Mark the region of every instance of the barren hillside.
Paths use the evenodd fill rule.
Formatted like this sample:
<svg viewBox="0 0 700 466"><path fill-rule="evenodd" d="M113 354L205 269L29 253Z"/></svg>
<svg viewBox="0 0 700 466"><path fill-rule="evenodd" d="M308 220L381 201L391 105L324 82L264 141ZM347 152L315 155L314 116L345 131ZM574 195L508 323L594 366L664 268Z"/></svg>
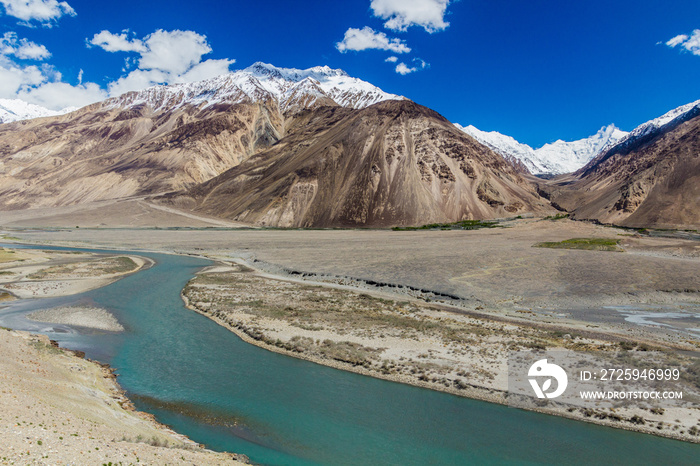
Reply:
<svg viewBox="0 0 700 466"><path fill-rule="evenodd" d="M504 159L460 131L436 112L409 101L385 101L361 110L327 107L298 114L287 126L288 135L272 147L250 158L240 165L186 192L161 198L161 202L251 224L288 227L370 226L408 225L513 216L528 212L543 213L551 210L548 202L537 195L533 187Z"/></svg>

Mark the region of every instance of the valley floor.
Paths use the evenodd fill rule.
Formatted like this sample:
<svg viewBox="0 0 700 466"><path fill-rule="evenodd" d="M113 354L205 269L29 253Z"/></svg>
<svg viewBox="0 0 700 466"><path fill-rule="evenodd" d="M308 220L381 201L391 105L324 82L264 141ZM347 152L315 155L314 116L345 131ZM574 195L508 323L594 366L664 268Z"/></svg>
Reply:
<svg viewBox="0 0 700 466"><path fill-rule="evenodd" d="M700 343L697 323L700 307L700 242L691 239L644 236L636 232L565 220L523 219L504 223L505 228L473 231L298 230L262 230L194 228L186 229L135 228L54 228L55 215L49 225L42 225L40 217L23 219L21 229L14 218L5 234L34 243L153 251L204 256L222 264L201 273L182 292L191 307L231 329L247 341L272 350L352 371L495 402L504 402L506 354L515 349L591 349L614 352L633 347L630 353L643 358L645 349L659 349L680 360L684 368L696 365ZM700 411L696 400L689 408L652 412L647 409L623 409L612 416L581 411L541 410L578 419L698 442ZM556 243L580 237L587 244L618 243L611 251L533 247L542 242ZM68 214L65 224L74 223Z"/></svg>

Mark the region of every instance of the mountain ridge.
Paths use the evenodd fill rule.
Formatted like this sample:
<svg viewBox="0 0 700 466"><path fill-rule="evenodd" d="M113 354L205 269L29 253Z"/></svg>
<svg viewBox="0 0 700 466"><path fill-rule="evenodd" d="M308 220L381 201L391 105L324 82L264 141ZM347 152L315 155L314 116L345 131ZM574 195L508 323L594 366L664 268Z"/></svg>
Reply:
<svg viewBox="0 0 700 466"><path fill-rule="evenodd" d="M650 141L663 132L668 131L689 120L700 114L700 100L698 100L670 110L661 116L650 120L638 126L621 139L615 144L602 151L585 166L581 168L578 172L585 174L611 156L617 153L628 153Z"/></svg>
<svg viewBox="0 0 700 466"><path fill-rule="evenodd" d="M682 219L676 222L672 214L641 216L646 199L665 199L665 213L672 198L694 210L693 186L688 187L696 172L695 122L700 116L700 101L686 104L646 123L627 134L608 124L589 138L571 142L557 141L535 150L507 136L454 125L434 111L327 66L305 69L281 68L259 62L243 70L197 82L152 87L99 102L67 114L0 124L0 210L69 205L102 200L176 193L164 201L260 226L385 226L496 218L527 213L548 213L552 208L540 193L573 213L573 217L619 222L631 217L637 226L645 221L674 225L696 221L684 206L680 211ZM547 183L525 174L532 170L533 154L548 163L563 153L569 153L568 162L587 166ZM669 185L657 196L659 182ZM682 185L683 194L672 191Z"/></svg>
<svg viewBox="0 0 700 466"><path fill-rule="evenodd" d="M572 213L573 218L638 228L645 227L680 229L697 229L700 225L700 100L674 109L637 127L625 138L599 155L577 172L541 184L540 189L547 193L553 202Z"/></svg>
<svg viewBox="0 0 700 466"><path fill-rule="evenodd" d="M335 104L343 107L362 108L384 100L402 100L406 97L388 93L365 81L349 76L345 71L324 66L313 67L305 70L290 68L281 68L260 62L256 62L248 68L196 82L152 86L140 91L133 91L102 101L104 108L137 106L141 104L147 104L158 110L173 108L187 104L206 107L219 104L252 103L263 102L269 99L276 100L283 112L299 107L298 95L313 96L302 105L306 107L318 101L322 104Z"/></svg>

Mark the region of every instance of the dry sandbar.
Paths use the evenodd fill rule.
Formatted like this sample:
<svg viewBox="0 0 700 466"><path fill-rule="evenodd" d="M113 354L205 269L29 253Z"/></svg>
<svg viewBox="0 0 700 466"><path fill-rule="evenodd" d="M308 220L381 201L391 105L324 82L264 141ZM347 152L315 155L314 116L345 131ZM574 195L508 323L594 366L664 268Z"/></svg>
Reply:
<svg viewBox="0 0 700 466"><path fill-rule="evenodd" d="M113 332L120 332L124 331L124 327L120 324L114 315L104 309L93 307L66 306L55 308L35 311L27 315L27 319L39 322L77 326L99 330L103 330Z"/></svg>

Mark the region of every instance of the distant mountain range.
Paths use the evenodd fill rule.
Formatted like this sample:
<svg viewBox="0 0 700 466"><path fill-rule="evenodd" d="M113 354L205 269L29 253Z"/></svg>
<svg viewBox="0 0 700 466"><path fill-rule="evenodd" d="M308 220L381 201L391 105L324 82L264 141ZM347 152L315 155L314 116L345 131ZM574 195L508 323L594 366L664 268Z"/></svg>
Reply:
<svg viewBox="0 0 700 466"><path fill-rule="evenodd" d="M208 180L282 138L286 132L287 116L302 110L328 106L335 107L362 108L380 101L404 99L340 71L321 66L305 70L278 68L261 62L241 71L193 83L153 87L106 100L49 120L26 120L0 125L0 208L21 208L79 203L85 201L177 190ZM23 108L30 115L46 115L34 107L14 105L17 115Z"/></svg>
<svg viewBox="0 0 700 466"><path fill-rule="evenodd" d="M591 137L572 142L558 141L535 150L501 134L451 124L438 113L337 70L320 66L301 71L257 63L243 70L194 83L159 86L125 94L62 115L16 101L0 101L1 108L16 121L0 125L0 210L80 204L91 201L147 195L174 206L259 225L280 226L391 226L505 217L531 213L541 216L562 207L577 217L630 225L686 226L699 224L698 133L700 101L680 107L627 133L610 124ZM533 178L529 173L559 175L551 180Z"/></svg>
<svg viewBox="0 0 700 466"><path fill-rule="evenodd" d="M0 124L23 120L60 115L76 110L76 106L57 111L50 110L35 104L31 104L19 99L0 99Z"/></svg>
<svg viewBox="0 0 700 466"><path fill-rule="evenodd" d="M324 66L315 67L305 70L282 68L258 62L245 69L199 82L150 87L141 91L130 92L104 102L103 108L123 108L147 104L154 110L168 109L172 110L183 105L203 105L207 107L219 104L229 104L245 102L260 102L270 99L277 101L282 111L330 104L353 108L362 108L384 100L401 100L405 97L386 93L377 87L359 79L351 77L345 72ZM36 118L61 115L77 110L76 106L59 110L52 110L17 99L0 99L0 124Z"/></svg>
<svg viewBox="0 0 700 466"><path fill-rule="evenodd" d="M599 154L614 145L629 134L611 124L602 128L595 134L587 138L571 142L567 142L560 140L537 149L517 141L513 138L497 132L484 132L472 126L463 127L457 124L457 127L509 160L522 163L529 172L536 175L555 175L574 172L584 166Z"/></svg>

